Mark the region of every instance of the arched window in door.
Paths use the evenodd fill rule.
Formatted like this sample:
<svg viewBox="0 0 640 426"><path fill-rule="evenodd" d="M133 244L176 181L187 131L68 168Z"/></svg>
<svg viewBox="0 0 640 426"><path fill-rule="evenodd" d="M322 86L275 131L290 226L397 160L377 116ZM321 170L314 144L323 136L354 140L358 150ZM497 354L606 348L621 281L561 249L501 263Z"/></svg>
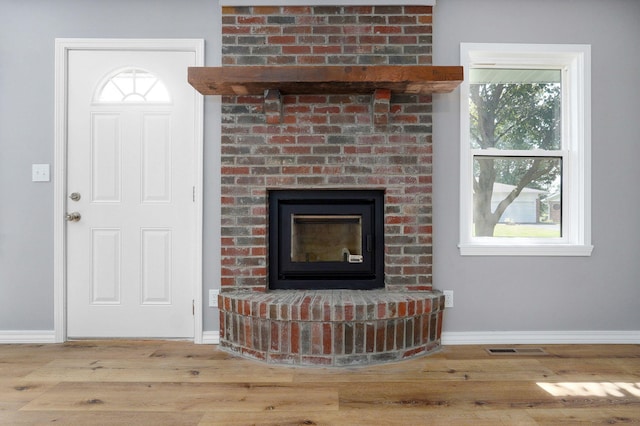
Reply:
<svg viewBox="0 0 640 426"><path fill-rule="evenodd" d="M171 99L168 91L164 83L155 75L145 70L134 68L129 68L115 73L105 79L105 82L100 86L95 98L98 103L170 103Z"/></svg>

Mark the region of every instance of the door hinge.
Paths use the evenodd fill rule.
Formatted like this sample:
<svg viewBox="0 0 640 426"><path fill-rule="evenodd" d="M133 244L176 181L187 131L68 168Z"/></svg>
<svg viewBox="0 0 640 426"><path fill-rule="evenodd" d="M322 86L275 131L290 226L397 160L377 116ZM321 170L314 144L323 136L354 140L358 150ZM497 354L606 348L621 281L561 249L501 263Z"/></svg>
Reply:
<svg viewBox="0 0 640 426"><path fill-rule="evenodd" d="M193 186L192 189L192 201L195 202L195 186Z"/></svg>
<svg viewBox="0 0 640 426"><path fill-rule="evenodd" d="M192 316L195 316L195 302L192 298Z"/></svg>

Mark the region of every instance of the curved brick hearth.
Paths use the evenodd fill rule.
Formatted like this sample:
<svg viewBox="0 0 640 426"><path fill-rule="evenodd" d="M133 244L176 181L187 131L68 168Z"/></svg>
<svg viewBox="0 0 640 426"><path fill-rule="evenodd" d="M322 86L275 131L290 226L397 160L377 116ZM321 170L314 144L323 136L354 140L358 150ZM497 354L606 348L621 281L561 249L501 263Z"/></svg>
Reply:
<svg viewBox="0 0 640 426"><path fill-rule="evenodd" d="M401 360L430 353L440 348L444 299L441 292L393 292L382 290L330 290L320 291L280 290L266 293L254 292L233 292L221 294L219 298L221 329L220 347L240 355L274 364L332 366L364 365Z"/></svg>

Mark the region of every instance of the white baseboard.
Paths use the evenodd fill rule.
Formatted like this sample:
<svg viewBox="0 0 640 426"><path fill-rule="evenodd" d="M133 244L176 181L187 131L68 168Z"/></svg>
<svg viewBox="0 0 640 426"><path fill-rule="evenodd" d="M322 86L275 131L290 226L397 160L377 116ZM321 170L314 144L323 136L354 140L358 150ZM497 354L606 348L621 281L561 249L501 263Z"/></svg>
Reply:
<svg viewBox="0 0 640 426"><path fill-rule="evenodd" d="M219 344L220 340L220 332L218 331L204 331L202 337L202 344Z"/></svg>
<svg viewBox="0 0 640 426"><path fill-rule="evenodd" d="M441 341L443 345L502 344L640 344L640 330L632 330L630 331L526 331L520 332L516 331L500 332L496 331L488 332L443 332ZM56 343L55 330L0 330L0 344ZM220 344L220 331L204 331L202 337L202 344Z"/></svg>
<svg viewBox="0 0 640 426"><path fill-rule="evenodd" d="M56 343L55 330L0 330L0 344L35 344ZM202 344L219 344L220 339L220 335L219 331L204 331L202 337Z"/></svg>
<svg viewBox="0 0 640 426"><path fill-rule="evenodd" d="M25 344L54 343L56 342L54 330L0 330L0 344Z"/></svg>
<svg viewBox="0 0 640 426"><path fill-rule="evenodd" d="M631 330L629 331L517 331L463 332L443 332L441 340L443 345L499 344L640 344L640 330Z"/></svg>

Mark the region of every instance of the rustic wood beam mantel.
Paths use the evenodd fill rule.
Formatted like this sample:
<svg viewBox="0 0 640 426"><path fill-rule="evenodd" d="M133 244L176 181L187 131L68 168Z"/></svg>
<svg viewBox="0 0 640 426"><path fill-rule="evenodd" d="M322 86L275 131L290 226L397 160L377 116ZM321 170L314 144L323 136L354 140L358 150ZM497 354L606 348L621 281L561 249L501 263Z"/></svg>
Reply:
<svg viewBox="0 0 640 426"><path fill-rule="evenodd" d="M190 67L188 71L188 82L203 95L263 95L266 90L277 90L282 94L316 94L320 93L343 94L371 94L378 89L386 89L392 93L425 94L451 92L463 82L463 68L459 66L432 66L380 65L378 66L235 66L213 67Z"/></svg>

